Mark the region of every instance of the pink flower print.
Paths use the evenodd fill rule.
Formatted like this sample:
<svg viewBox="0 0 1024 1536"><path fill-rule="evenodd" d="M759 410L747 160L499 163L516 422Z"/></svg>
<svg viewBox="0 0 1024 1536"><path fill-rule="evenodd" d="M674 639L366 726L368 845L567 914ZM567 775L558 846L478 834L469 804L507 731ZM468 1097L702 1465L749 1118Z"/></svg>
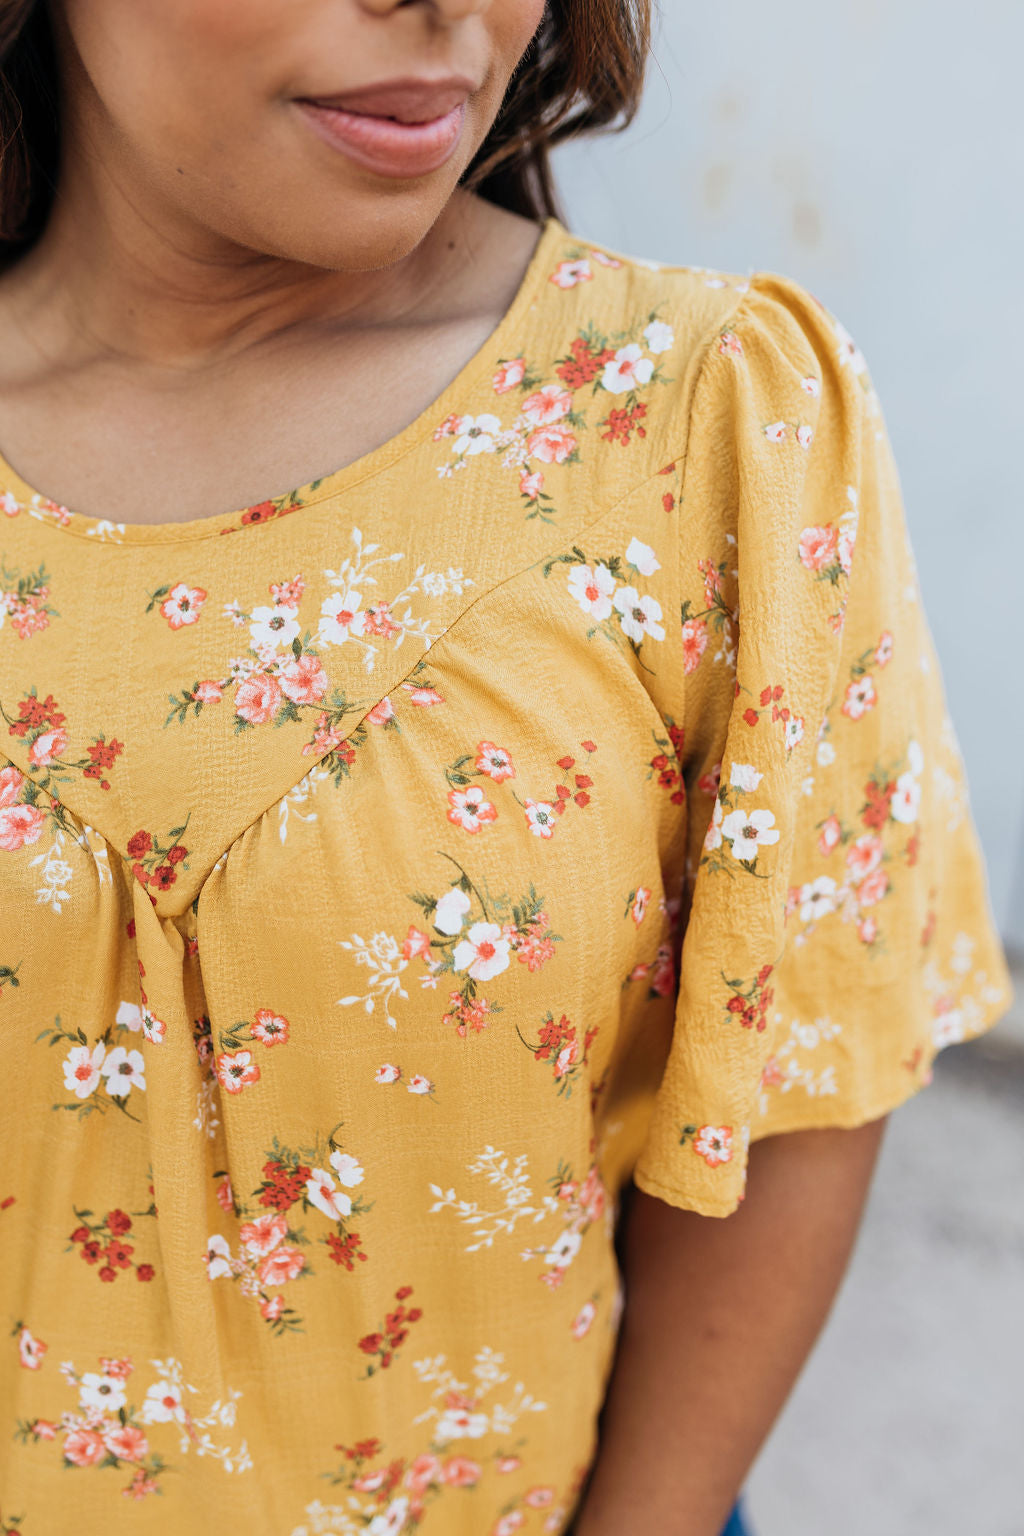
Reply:
<svg viewBox="0 0 1024 1536"><path fill-rule="evenodd" d="M199 617L207 595L206 591L200 587L192 588L186 583L180 582L173 586L161 605L160 610L172 630L195 623Z"/></svg>
<svg viewBox="0 0 1024 1536"><path fill-rule="evenodd" d="M494 392L498 394L506 393L517 386L522 380L525 374L525 363L522 357L502 362L493 376L492 381Z"/></svg>
<svg viewBox="0 0 1024 1536"><path fill-rule="evenodd" d="M17 802L21 789L25 782L25 775L11 763L0 770L0 808L11 806Z"/></svg>
<svg viewBox="0 0 1024 1536"><path fill-rule="evenodd" d="M893 651L893 637L890 631L883 631L874 656L875 663L879 666L885 666L892 659Z"/></svg>
<svg viewBox="0 0 1024 1536"><path fill-rule="evenodd" d="M622 261L599 249L595 248L590 250L590 256L601 265L609 269L619 269L622 265Z"/></svg>
<svg viewBox="0 0 1024 1536"><path fill-rule="evenodd" d="M502 1455L497 1458L496 1463L496 1471L500 1473L510 1473L518 1470L521 1464L521 1460L518 1456L512 1455Z"/></svg>
<svg viewBox="0 0 1024 1536"><path fill-rule="evenodd" d="M579 1341L588 1333L596 1316L596 1306L591 1300L583 1305L571 1324L571 1330L574 1338Z"/></svg>
<svg viewBox="0 0 1024 1536"><path fill-rule="evenodd" d="M806 527L800 535L799 546L800 561L808 571L818 573L837 562L837 532L834 526L830 524L823 526Z"/></svg>
<svg viewBox="0 0 1024 1536"><path fill-rule="evenodd" d="M708 641L706 619L688 619L682 623L682 636L684 667L684 673L688 675L696 670L705 652Z"/></svg>
<svg viewBox="0 0 1024 1536"><path fill-rule="evenodd" d="M554 1499L554 1489L549 1486L535 1486L528 1490L524 1497L524 1502L528 1507L538 1509L550 1507Z"/></svg>
<svg viewBox="0 0 1024 1536"><path fill-rule="evenodd" d="M882 861L883 849L881 840L877 835L869 833L858 838L847 851L846 862L852 880L855 884L870 875L878 868Z"/></svg>
<svg viewBox="0 0 1024 1536"><path fill-rule="evenodd" d="M513 1536L525 1523L526 1517L522 1510L515 1510L499 1518L492 1530L491 1536Z"/></svg>
<svg viewBox="0 0 1024 1536"><path fill-rule="evenodd" d="M531 473L524 472L520 475L519 484L519 492L530 499L536 499L543 489L544 481L543 472L535 471Z"/></svg>
<svg viewBox="0 0 1024 1536"><path fill-rule="evenodd" d="M719 352L725 355L741 356L743 352L742 342L735 332L726 329L720 335L718 347Z"/></svg>
<svg viewBox="0 0 1024 1536"><path fill-rule="evenodd" d="M263 1258L281 1244L287 1235L288 1229L287 1219L280 1213L266 1213L243 1223L239 1229L239 1240L244 1245L247 1255L252 1258Z"/></svg>
<svg viewBox="0 0 1024 1536"><path fill-rule="evenodd" d="M403 683L403 687L409 692L412 704L419 707L428 707L445 703L444 699L437 690L431 687L424 687L409 683Z"/></svg>
<svg viewBox="0 0 1024 1536"><path fill-rule="evenodd" d="M577 446L577 440L573 432L564 426L556 424L536 428L527 438L525 446L528 457L538 459L544 463L562 463L572 455Z"/></svg>
<svg viewBox="0 0 1024 1536"><path fill-rule="evenodd" d="M502 935L502 930L498 925L486 922L477 922L468 929L466 936L457 943L453 952L453 966L458 971L466 971L474 980L487 981L505 970L509 964L510 941Z"/></svg>
<svg viewBox="0 0 1024 1536"><path fill-rule="evenodd" d="M219 1205L226 1211L231 1211L234 1206L234 1199L231 1181L227 1174L217 1183L216 1192L216 1197Z"/></svg>
<svg viewBox="0 0 1024 1536"><path fill-rule="evenodd" d="M64 1441L63 1452L66 1461L76 1466L96 1466L107 1454L102 1435L96 1430L84 1428L76 1428L69 1431Z"/></svg>
<svg viewBox="0 0 1024 1536"><path fill-rule="evenodd" d="M481 1468L479 1464L464 1456L454 1454L445 1461L442 1472L442 1481L449 1486L467 1487L476 1485L481 1476Z"/></svg>
<svg viewBox="0 0 1024 1536"><path fill-rule="evenodd" d="M878 868L861 882L857 892L858 898L862 906L874 905L884 897L889 887L889 879L884 869Z"/></svg>
<svg viewBox="0 0 1024 1536"><path fill-rule="evenodd" d="M319 703L323 698L328 686L328 677L317 656L306 654L292 660L280 673L280 687L290 700L301 705Z"/></svg>
<svg viewBox="0 0 1024 1536"><path fill-rule="evenodd" d="M524 808L529 828L534 835L547 839L551 839L556 823L556 814L551 804L527 799Z"/></svg>
<svg viewBox="0 0 1024 1536"><path fill-rule="evenodd" d="M550 275L549 281L560 288L565 289L574 287L580 283L591 280L593 274L589 262L585 260L562 260Z"/></svg>
<svg viewBox="0 0 1024 1536"><path fill-rule="evenodd" d="M261 1300L260 1305L260 1314L267 1321L273 1323L280 1317L284 1309L284 1299L280 1295L275 1297Z"/></svg>
<svg viewBox="0 0 1024 1536"><path fill-rule="evenodd" d="M262 1286L282 1285L297 1277L305 1266L305 1257L297 1247L282 1244L264 1257L257 1266L257 1275Z"/></svg>
<svg viewBox="0 0 1024 1536"><path fill-rule="evenodd" d="M226 1052L217 1057L216 1064L217 1077L223 1088L230 1093L235 1094L240 1093L244 1087L257 1081L260 1076L260 1068L253 1060L251 1052L245 1049L234 1052Z"/></svg>
<svg viewBox="0 0 1024 1536"><path fill-rule="evenodd" d="M709 1167L714 1168L731 1160L732 1154L732 1127L728 1126L717 1127L712 1125L704 1125L699 1128L693 1143L694 1151L705 1160Z"/></svg>
<svg viewBox="0 0 1024 1536"><path fill-rule="evenodd" d="M192 699L204 703L215 703L221 701L223 694L221 684L214 680L207 679L199 682L192 691Z"/></svg>
<svg viewBox="0 0 1024 1536"><path fill-rule="evenodd" d="M859 939L866 944L872 944L877 937L878 931L877 922L873 916L867 916L859 923L857 931Z"/></svg>
<svg viewBox="0 0 1024 1536"><path fill-rule="evenodd" d="M375 726L383 725L396 716L396 712L390 698L385 696L368 712L365 718L368 723Z"/></svg>
<svg viewBox="0 0 1024 1536"><path fill-rule="evenodd" d="M390 606L386 601L381 600L368 606L364 614L364 634L386 639L392 639L401 632L402 626L393 619Z"/></svg>
<svg viewBox="0 0 1024 1536"><path fill-rule="evenodd" d="M448 792L449 809L446 818L470 833L476 833L488 823L496 820L497 812L494 806L486 800L483 789L474 785L464 789L454 789Z"/></svg>
<svg viewBox="0 0 1024 1536"><path fill-rule="evenodd" d="M131 1424L113 1426L103 1430L104 1444L109 1453L121 1460L131 1462L140 1462L146 1457L149 1448L147 1438L143 1431Z"/></svg>
<svg viewBox="0 0 1024 1536"><path fill-rule="evenodd" d="M839 843L841 839L841 824L837 816L831 815L823 824L818 840L818 850L824 856L828 856Z"/></svg>
<svg viewBox="0 0 1024 1536"><path fill-rule="evenodd" d="M47 731L43 732L34 739L29 750L29 759L34 767L49 766L67 747L67 734L63 728L58 727Z"/></svg>
<svg viewBox="0 0 1024 1536"><path fill-rule="evenodd" d="M474 765L477 771L487 774L494 782L501 783L516 776L510 755L506 750L489 741L480 741L477 748L477 754Z"/></svg>
<svg viewBox="0 0 1024 1536"><path fill-rule="evenodd" d="M345 739L344 734L340 729L328 726L328 716L321 712L314 730L313 739L302 746L302 754L306 755L314 752L319 756L329 753L342 745Z"/></svg>
<svg viewBox="0 0 1024 1536"><path fill-rule="evenodd" d="M276 1014L269 1008L261 1008L256 1011L254 1019L250 1026L251 1037L270 1047L278 1043L286 1043L289 1036L289 1022L285 1017Z"/></svg>
<svg viewBox="0 0 1024 1536"><path fill-rule="evenodd" d="M413 1460L405 1474L404 1482L414 1496L422 1494L434 1483L440 1480L442 1471L442 1464L437 1456L430 1454L422 1454Z"/></svg>
<svg viewBox="0 0 1024 1536"><path fill-rule="evenodd" d="M305 589L305 582L304 577L300 574L293 578L280 582L270 582L269 590L275 605L285 607L297 608Z"/></svg>
<svg viewBox="0 0 1024 1536"><path fill-rule="evenodd" d="M572 395L558 384L548 384L531 394L523 401L521 409L524 417L532 426L543 426L550 425L562 419L572 409Z"/></svg>
<svg viewBox="0 0 1024 1536"><path fill-rule="evenodd" d="M321 642L327 644L344 644L350 637L363 635L366 615L360 611L361 596L358 592L347 590L325 599L321 606L321 616L318 629L318 636Z"/></svg>
<svg viewBox="0 0 1024 1536"><path fill-rule="evenodd" d="M631 916L636 926L640 925L645 915L648 901L651 895L651 889L639 885L635 892L631 910Z"/></svg>
<svg viewBox="0 0 1024 1536"><path fill-rule="evenodd" d="M0 808L0 850L9 851L16 851L25 845L34 843L40 837L45 821L45 813L37 807L25 804Z"/></svg>
<svg viewBox="0 0 1024 1536"><path fill-rule="evenodd" d="M616 585L615 579L607 565L602 563L595 566L585 565L576 565L571 568L568 579L569 592L584 612L600 623L612 614L612 598Z"/></svg>
<svg viewBox="0 0 1024 1536"><path fill-rule="evenodd" d="M41 1367L48 1345L35 1337L28 1328L23 1326L18 1336L18 1343L20 1362L25 1369L37 1370Z"/></svg>
<svg viewBox="0 0 1024 1536"><path fill-rule="evenodd" d="M631 343L618 349L603 370L601 381L603 388L612 393L622 393L647 384L653 375L654 365L651 359L645 356L642 348L637 343Z"/></svg>
<svg viewBox="0 0 1024 1536"><path fill-rule="evenodd" d="M655 963L651 971L650 987L652 992L659 996L672 996L675 986L675 963L670 946L666 944L659 945Z"/></svg>
<svg viewBox="0 0 1024 1536"><path fill-rule="evenodd" d="M858 720L877 703L877 697L871 675L867 673L849 683L841 712L852 720Z"/></svg>
<svg viewBox="0 0 1024 1536"><path fill-rule="evenodd" d="M235 706L236 714L253 725L265 724L273 718L281 702L281 687L275 678L262 673L255 673L237 684L235 691Z"/></svg>

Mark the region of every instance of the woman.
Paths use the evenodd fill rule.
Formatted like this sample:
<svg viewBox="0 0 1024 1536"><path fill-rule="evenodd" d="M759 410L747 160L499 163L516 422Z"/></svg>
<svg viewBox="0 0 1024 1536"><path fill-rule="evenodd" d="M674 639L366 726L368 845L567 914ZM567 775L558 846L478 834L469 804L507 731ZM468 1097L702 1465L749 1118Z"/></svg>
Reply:
<svg viewBox="0 0 1024 1536"><path fill-rule="evenodd" d="M643 1532L715 1536L823 1321L847 1262L887 1112L924 1083L938 1047L982 1032L1005 1007L1008 986L904 531L897 479L865 361L838 320L795 282L631 259L568 231L556 215L546 155L559 137L630 117L640 88L648 17L642 0L117 0L3 4L5 126L0 201L8 255L0 281L3 629L0 634L4 1246L3 1527L23 1531L381 1533Z"/></svg>

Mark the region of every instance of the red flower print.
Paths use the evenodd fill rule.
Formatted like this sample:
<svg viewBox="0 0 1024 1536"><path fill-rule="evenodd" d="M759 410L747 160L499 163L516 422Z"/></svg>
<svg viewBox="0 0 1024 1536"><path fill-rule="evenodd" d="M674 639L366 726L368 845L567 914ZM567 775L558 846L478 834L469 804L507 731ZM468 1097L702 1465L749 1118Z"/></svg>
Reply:
<svg viewBox="0 0 1024 1536"><path fill-rule="evenodd" d="M107 1213L106 1222L108 1230L116 1236L122 1236L132 1227L132 1218L119 1208Z"/></svg>
<svg viewBox="0 0 1024 1536"><path fill-rule="evenodd" d="M127 852L132 859L140 858L151 849L153 840L149 832L141 829L129 839L127 845Z"/></svg>
<svg viewBox="0 0 1024 1536"><path fill-rule="evenodd" d="M226 1052L217 1057L216 1064L216 1074L223 1088L230 1093L240 1093L244 1087L257 1081L261 1075L259 1066L254 1062L250 1050L240 1050L236 1052Z"/></svg>
<svg viewBox="0 0 1024 1536"><path fill-rule="evenodd" d="M155 1272L154 1267L148 1263L143 1263L138 1266L136 1271L137 1277L140 1281L146 1282L150 1281L154 1278Z"/></svg>
<svg viewBox="0 0 1024 1536"><path fill-rule="evenodd" d="M205 590L199 587L191 588L187 583L181 582L168 589L163 589L167 594L160 606L161 613L173 631L194 623L198 620L207 595ZM160 596L159 592L154 595L154 600Z"/></svg>
<svg viewBox="0 0 1024 1536"><path fill-rule="evenodd" d="M251 1037L258 1040L268 1047L288 1041L289 1024L287 1019L266 1008L260 1008L256 1012L254 1020L250 1027Z"/></svg>

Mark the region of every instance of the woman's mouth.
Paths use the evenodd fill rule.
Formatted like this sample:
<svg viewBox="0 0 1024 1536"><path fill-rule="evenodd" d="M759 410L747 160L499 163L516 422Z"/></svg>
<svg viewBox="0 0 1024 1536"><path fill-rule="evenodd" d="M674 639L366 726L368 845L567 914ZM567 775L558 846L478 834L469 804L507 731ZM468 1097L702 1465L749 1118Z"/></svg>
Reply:
<svg viewBox="0 0 1024 1536"><path fill-rule="evenodd" d="M332 101L301 98L296 101L312 127L324 141L346 154L351 160L380 175L395 178L413 178L434 172L447 162L458 144L465 116L467 91L454 93L459 99L436 115L429 115L441 97L435 92L433 101L421 92L365 92L366 100L344 105ZM450 90L444 94L451 103L453 94Z"/></svg>

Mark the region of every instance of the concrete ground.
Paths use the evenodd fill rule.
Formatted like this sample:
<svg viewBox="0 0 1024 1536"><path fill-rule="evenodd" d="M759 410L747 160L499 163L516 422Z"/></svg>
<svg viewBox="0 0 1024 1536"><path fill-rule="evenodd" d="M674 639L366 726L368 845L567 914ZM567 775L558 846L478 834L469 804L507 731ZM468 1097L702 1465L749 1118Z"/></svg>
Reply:
<svg viewBox="0 0 1024 1536"><path fill-rule="evenodd" d="M933 1083L892 1115L857 1250L827 1327L749 1481L746 1503L753 1536L1024 1536L1024 976L1018 974L1015 1013L981 1039L940 1053Z"/></svg>

